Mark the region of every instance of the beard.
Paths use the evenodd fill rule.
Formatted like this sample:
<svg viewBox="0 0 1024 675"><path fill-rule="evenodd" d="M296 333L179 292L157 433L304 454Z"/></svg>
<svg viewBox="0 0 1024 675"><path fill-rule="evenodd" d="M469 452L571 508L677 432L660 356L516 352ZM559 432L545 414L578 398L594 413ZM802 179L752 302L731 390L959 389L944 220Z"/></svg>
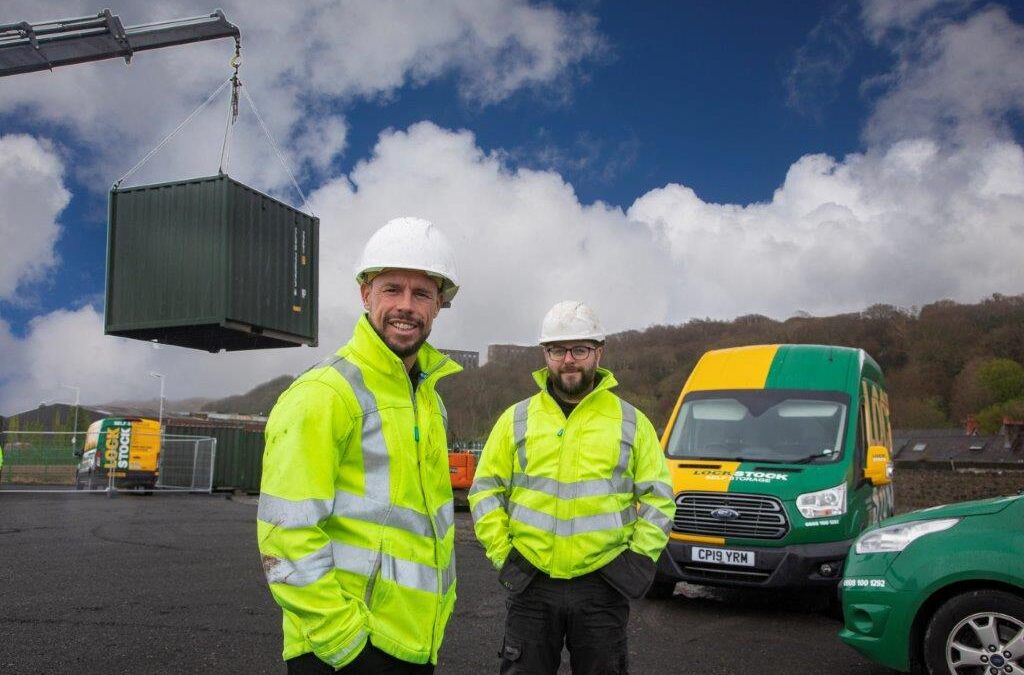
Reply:
<svg viewBox="0 0 1024 675"><path fill-rule="evenodd" d="M375 331L388 348L401 359L416 355L429 336L429 331L425 330L423 322L404 312L394 312L384 315L383 320L383 325L379 328L371 323ZM398 342L387 334L388 323L393 320L398 320L414 324L421 330L419 336L411 343L405 340Z"/></svg>
<svg viewBox="0 0 1024 675"><path fill-rule="evenodd" d="M574 399L587 392L592 388L595 380L596 366L589 368L576 368L570 371L564 371L558 374L548 369L551 376L550 380L555 391L565 398ZM575 386L569 382L566 376L577 373L581 376Z"/></svg>

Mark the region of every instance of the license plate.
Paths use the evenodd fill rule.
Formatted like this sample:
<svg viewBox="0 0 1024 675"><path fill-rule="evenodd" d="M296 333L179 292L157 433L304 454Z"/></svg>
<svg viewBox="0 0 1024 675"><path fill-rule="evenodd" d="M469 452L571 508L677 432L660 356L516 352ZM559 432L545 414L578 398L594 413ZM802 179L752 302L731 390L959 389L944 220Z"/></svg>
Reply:
<svg viewBox="0 0 1024 675"><path fill-rule="evenodd" d="M698 562L728 565L732 565L752 567L755 565L755 555L753 552L719 548L699 547L694 546L691 550L692 560Z"/></svg>

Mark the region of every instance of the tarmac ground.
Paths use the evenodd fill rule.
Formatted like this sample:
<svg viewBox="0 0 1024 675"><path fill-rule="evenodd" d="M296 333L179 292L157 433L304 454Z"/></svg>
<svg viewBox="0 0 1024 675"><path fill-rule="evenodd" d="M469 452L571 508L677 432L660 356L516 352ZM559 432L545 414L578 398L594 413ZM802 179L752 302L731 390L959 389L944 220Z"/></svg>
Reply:
<svg viewBox="0 0 1024 675"><path fill-rule="evenodd" d="M4 489L0 493L0 673L279 673L286 672L280 657L280 614L267 589L259 561L255 533L256 498L219 495L157 494L151 496L68 493L17 493ZM878 675L891 672L866 660L838 639L839 621L828 616L820 599L723 591L681 584L672 600L634 602L629 627L631 673L635 675L697 673L705 675L740 673L776 674L811 673ZM503 590L473 535L469 513L456 513L459 595L455 613L448 627L436 675L496 673L505 610Z"/></svg>

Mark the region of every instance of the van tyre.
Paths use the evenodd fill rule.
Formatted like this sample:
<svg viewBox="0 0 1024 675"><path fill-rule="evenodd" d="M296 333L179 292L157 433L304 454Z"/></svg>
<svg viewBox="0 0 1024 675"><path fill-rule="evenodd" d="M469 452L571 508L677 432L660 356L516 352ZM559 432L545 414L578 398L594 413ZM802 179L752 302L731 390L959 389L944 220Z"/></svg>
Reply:
<svg viewBox="0 0 1024 675"><path fill-rule="evenodd" d="M1024 635L1024 598L1005 591L990 589L982 589L955 596L943 604L930 619L924 636L923 657L926 672L930 675L969 672L1013 672L1024 670L1024 638L1014 639Z"/></svg>
<svg viewBox="0 0 1024 675"><path fill-rule="evenodd" d="M654 600L666 600L672 598L677 584L676 580L667 580L660 577L657 577L645 595L646 598Z"/></svg>

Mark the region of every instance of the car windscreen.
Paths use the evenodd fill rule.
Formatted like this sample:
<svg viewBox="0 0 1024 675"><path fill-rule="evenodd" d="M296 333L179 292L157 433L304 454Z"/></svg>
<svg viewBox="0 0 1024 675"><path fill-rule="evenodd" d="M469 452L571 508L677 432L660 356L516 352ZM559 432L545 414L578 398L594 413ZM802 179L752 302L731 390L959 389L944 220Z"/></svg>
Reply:
<svg viewBox="0 0 1024 675"><path fill-rule="evenodd" d="M692 392L684 399L667 446L667 455L671 458L708 459L786 463L824 463L837 461L842 456L842 441L846 425L849 396L841 392L789 390L723 390Z"/></svg>

